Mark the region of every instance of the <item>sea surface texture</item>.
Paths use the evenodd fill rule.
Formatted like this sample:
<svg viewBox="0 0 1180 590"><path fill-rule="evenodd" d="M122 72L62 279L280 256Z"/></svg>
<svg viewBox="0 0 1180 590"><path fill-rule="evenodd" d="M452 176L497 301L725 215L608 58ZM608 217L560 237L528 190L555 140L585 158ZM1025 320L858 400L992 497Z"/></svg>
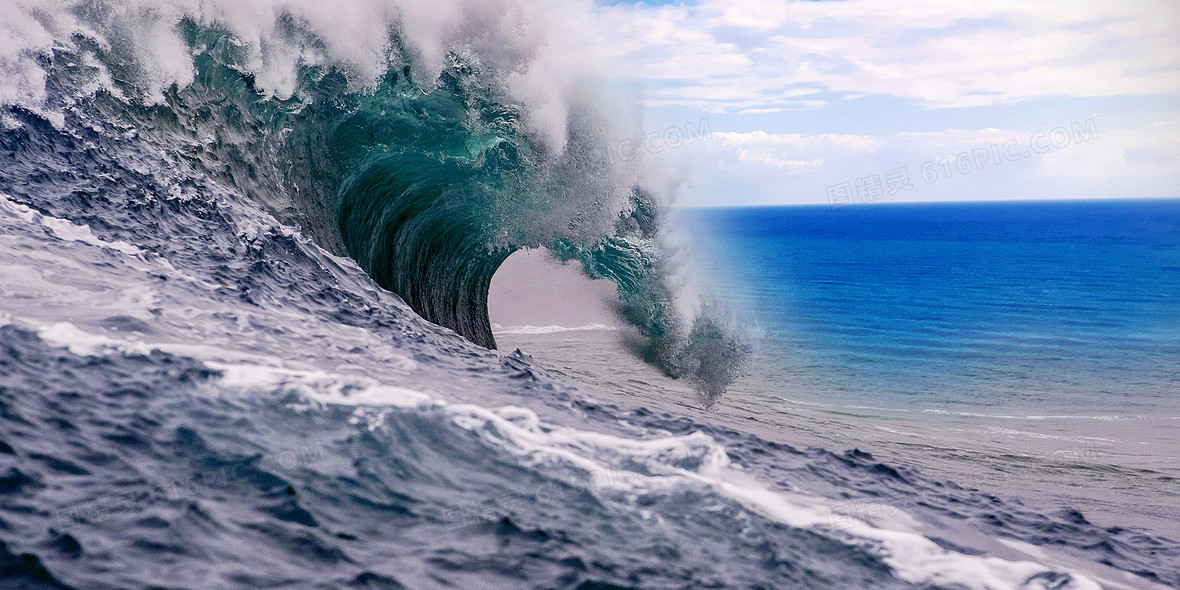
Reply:
<svg viewBox="0 0 1180 590"><path fill-rule="evenodd" d="M1180 267L1180 201L1132 201L908 205L832 209L820 207L711 211L694 215L713 244L710 275L720 278L763 332L758 374L741 386L783 398L778 413L788 413L805 403L850 416L872 429L885 445L904 455L908 449L950 460L964 475L996 489L1031 489L1075 498L1109 523L1136 523L1176 536L1180 519Z"/></svg>
<svg viewBox="0 0 1180 590"><path fill-rule="evenodd" d="M944 284L903 294L904 275L826 266L809 254L871 267L873 259L849 257L850 242L809 250L816 224L786 212L758 213L725 227L798 246L778 254L797 307L734 323L766 294L692 299L668 231L678 223L643 175L600 149L617 141L615 112L589 100L593 89L548 87L570 60L542 58L560 39L539 39L530 11L440 0L425 13L403 3L277 3L267 12L213 0L155 4L88 2L4 7L0 110L0 588L186 588L920 588L1035 589L1162 588L1180 586L1180 546L1166 530L1103 518L1081 500L1042 505L959 478L923 448L837 435L869 424L794 410L794 398L857 405L880 426L888 409L947 408L946 400L1023 395L1013 382L1026 373L1036 414L1137 415L1148 433L1166 412L1167 349L1115 357L1112 348L1174 342L1160 297L1133 268L1106 268L1130 282L1109 306L1065 315L1118 340L1078 361L1111 367L1094 387L1058 360L1044 378L1035 364L996 369L973 344L1011 311L972 289L971 261L935 256L932 271L963 272L962 307L986 303L996 312L960 326L911 298L943 297ZM494 334L485 311L490 275L512 251L540 246L617 285L621 329ZM873 331L905 300L914 305L892 330L924 324L959 334L955 348L931 353L932 370L904 353L909 345ZM879 284L860 296L869 325L826 307L800 311L811 298L856 299L856 277ZM1115 252L1144 234L1123 226L1104 258L1117 267L1136 259ZM929 376L955 367L1002 372L995 384L963 374ZM565 344L515 348L510 337L560 337ZM999 258L1021 253L1012 239L996 239ZM1117 281L1105 276L1061 276L1065 292L1077 281ZM1134 400L1135 410L1096 398L1121 392ZM868 388L874 374L898 378L898 387ZM610 359L620 359L610 379L589 379ZM816 289L809 274L832 272L831 289ZM455 27L437 27L434 8L454 17ZM1021 329L1053 326L1051 310ZM753 254L733 268L767 268ZM565 347L573 364L544 360ZM859 358L877 355L883 368L866 368ZM770 390L766 371L787 371ZM1174 257L1174 240L1152 251Z"/></svg>

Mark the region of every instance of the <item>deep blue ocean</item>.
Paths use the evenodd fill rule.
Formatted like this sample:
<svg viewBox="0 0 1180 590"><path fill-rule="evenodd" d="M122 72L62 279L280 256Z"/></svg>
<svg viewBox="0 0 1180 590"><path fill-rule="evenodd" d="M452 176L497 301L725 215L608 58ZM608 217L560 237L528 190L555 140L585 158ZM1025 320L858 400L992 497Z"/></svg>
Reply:
<svg viewBox="0 0 1180 590"><path fill-rule="evenodd" d="M1020 202L829 207L795 207L705 210L691 214L714 247L704 261L738 303L763 328L762 351L779 367L786 386L834 400L901 407L917 404L933 408L943 405L1035 410L1044 414L1178 415L1180 406L1180 201L1103 201L1099 202Z"/></svg>

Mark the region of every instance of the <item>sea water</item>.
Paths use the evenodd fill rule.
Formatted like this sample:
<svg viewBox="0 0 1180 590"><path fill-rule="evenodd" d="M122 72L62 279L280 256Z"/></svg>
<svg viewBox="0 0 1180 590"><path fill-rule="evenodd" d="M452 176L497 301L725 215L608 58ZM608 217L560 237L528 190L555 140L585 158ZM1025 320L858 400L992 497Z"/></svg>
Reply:
<svg viewBox="0 0 1180 590"><path fill-rule="evenodd" d="M714 411L715 416L795 444L823 444L866 449L996 494L1018 497L1043 507L1084 506L1092 519L1113 525L1132 523L1175 536L1180 520L1180 289L1180 201L1123 201L900 204L879 206L700 209L681 212L702 239L700 264L760 335L754 362ZM681 388L676 405L693 406L693 392L618 354L619 333L593 330L525 335L518 331L497 336L504 346L519 346L559 365L570 374L658 404L660 388Z"/></svg>
<svg viewBox="0 0 1180 590"><path fill-rule="evenodd" d="M1006 249L1025 229L973 244L952 228L920 281L883 251L904 262L930 240L883 249L873 231L912 232L911 221L849 223L886 210L757 212L703 213L703 230L682 234L665 209L673 196L649 185L660 164L619 157L610 149L639 131L594 83L577 41L547 28L551 15L576 24L582 3L451 1L276 2L276 10L244 11L235 0L178 1L154 11L123 2L15 3L0 21L0 75L0 187L0 587L33 588L848 588L1160 588L1180 584L1167 428L1168 351L1119 349L1172 343L1165 284L1136 268L1146 231L1123 221L1051 276L1066 290L1098 285L1061 317L1084 323L1064 332L1044 311L987 302L1013 288L1049 289L1050 281L986 282L1013 274L971 267L975 245ZM542 246L613 282L630 326L502 327L496 351L484 297L498 265L516 250ZM1111 350L1047 364L1013 338L992 352L1006 331L1028 338L1005 314L1027 320L1039 339L1109 337ZM989 312L976 321L945 316L955 297ZM945 275L963 282L944 289L947 305L922 308ZM1102 405L1095 398L1110 390L1135 401ZM959 343L942 351L919 326ZM1145 249L1168 260L1174 238ZM693 308L710 290L722 305ZM934 349L929 366L906 353ZM1068 275L1088 267L1117 277ZM1128 292L1103 287L1131 280Z"/></svg>

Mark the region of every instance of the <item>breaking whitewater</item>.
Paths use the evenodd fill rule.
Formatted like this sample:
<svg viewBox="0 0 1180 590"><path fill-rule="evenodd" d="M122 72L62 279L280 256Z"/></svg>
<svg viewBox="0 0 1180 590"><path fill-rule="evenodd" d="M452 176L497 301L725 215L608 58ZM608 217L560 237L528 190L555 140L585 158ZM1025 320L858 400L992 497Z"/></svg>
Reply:
<svg viewBox="0 0 1180 590"><path fill-rule="evenodd" d="M496 353L486 308L490 277L512 251L541 246L618 286L620 315L640 337L635 352L669 376L689 380L700 392L699 405L715 404L750 359L750 340L687 268L682 241L664 219L674 183L650 161L614 157L609 147L639 136L640 126L596 86L590 68L576 59L578 4L492 2L170 2L17 2L0 6L0 457L0 586L20 588L1096 588L1148 588L1180 585L1176 543L1127 530L1094 526L1072 509L1051 515L876 460L858 449L797 448L711 423L638 407L549 375L526 355Z"/></svg>

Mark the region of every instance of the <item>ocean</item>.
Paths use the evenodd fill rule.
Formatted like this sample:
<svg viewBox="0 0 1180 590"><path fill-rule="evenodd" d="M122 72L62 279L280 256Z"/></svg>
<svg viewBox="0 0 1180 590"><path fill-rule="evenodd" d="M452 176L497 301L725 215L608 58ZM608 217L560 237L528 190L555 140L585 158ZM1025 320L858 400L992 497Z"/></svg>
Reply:
<svg viewBox="0 0 1180 590"><path fill-rule="evenodd" d="M681 215L701 240L701 272L713 278L759 335L756 361L713 411L734 420L749 420L760 434L795 444L836 445L868 449L896 461L943 473L962 483L1050 508L1081 507L1094 520L1111 526L1131 524L1175 538L1180 517L1180 429L1180 201L1110 201L961 203L713 209L688 210ZM607 331L502 335L501 341L536 353L576 378L611 381L614 391L632 391L650 404L661 395L636 391L638 380L677 387L609 343L620 338ZM614 354L582 353L588 338ZM619 367L635 372L621 377Z"/></svg>
<svg viewBox="0 0 1180 590"><path fill-rule="evenodd" d="M610 147L641 135L608 93L581 79L582 54L548 31L543 4L468 2L280 2L258 11L227 0L179 1L157 6L123 2L16 3L1 10L0 85L0 588L226 588L498 588L1111 589L1180 587L1180 547L1175 529L1176 213L1173 202L679 212L649 160L622 158ZM612 324L581 329L491 325L487 294L498 269L517 252L542 249L613 288Z"/></svg>

